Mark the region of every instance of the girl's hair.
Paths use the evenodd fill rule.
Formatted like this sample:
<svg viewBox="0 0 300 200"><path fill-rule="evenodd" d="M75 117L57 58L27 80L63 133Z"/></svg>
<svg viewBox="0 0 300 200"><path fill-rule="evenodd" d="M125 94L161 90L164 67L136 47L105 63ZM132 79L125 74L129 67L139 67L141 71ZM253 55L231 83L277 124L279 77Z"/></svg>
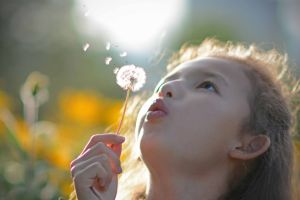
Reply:
<svg viewBox="0 0 300 200"><path fill-rule="evenodd" d="M229 183L230 189L221 199L235 200L239 199L248 200L288 200L292 199L292 187L291 183L293 162L293 149L290 131L292 124L292 114L290 109L288 104L295 100L299 99L299 81L291 88L292 85L286 85L282 81L295 81L288 70L287 59L287 55L281 55L277 50L264 51L253 45L247 46L240 44L234 44L230 42L225 43L212 39L204 41L200 46L191 46L182 48L178 54L173 57L173 62L168 66L170 70L181 63L195 58L204 57L218 57L227 59L244 64L241 68L251 83L252 93L248 95L248 102L251 110L250 115L241 125L241 134L263 134L268 136L272 142L267 152L257 158L254 163L243 163L248 168L252 168L249 170L245 169L245 175L237 174L239 175L232 174L234 179ZM299 105L295 110L299 110Z"/></svg>
<svg viewBox="0 0 300 200"><path fill-rule="evenodd" d="M213 39L206 39L199 45L192 45L186 44L176 53L171 58L166 68L169 72L175 68L180 64L193 59L205 57L215 57L229 59L244 64L241 68L250 82L252 87L252 93L248 95L248 102L251 109L251 115L241 123L241 134L265 134L270 138L271 142L270 148L264 153L256 159L254 163L244 163L245 169L245 174L233 174L229 184L230 188L228 192L220 197L220 200L287 200L296 199L298 176L292 176L293 173L299 173L296 161L296 149L292 142L292 137L297 137L297 115L299 114L300 102L300 81L293 77L287 63L287 55L281 54L277 51L273 49L267 51L260 49L255 45L246 45L241 43L223 42ZM138 112L144 102L152 93L146 92L139 96L132 97L130 109L127 110L126 125L123 130L123 134L126 135L127 140L123 146L122 160L123 172L120 176L117 199L145 199L146 195L146 188L149 175L147 169L143 163L139 158L139 153L134 134L135 121Z"/></svg>

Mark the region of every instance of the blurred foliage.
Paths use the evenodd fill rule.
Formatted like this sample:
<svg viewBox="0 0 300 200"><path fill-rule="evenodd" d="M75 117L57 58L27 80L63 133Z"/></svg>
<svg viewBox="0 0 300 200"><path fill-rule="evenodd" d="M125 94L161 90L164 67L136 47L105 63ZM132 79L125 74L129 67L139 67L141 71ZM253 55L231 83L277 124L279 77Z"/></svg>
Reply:
<svg viewBox="0 0 300 200"><path fill-rule="evenodd" d="M101 94L90 90L72 90L68 89L61 92L57 100L56 117L56 121L52 122L36 118L32 123L28 118L30 111L26 116L26 106L30 109L38 111L39 105L32 107L28 99L23 99L24 117L12 112L18 103L4 91L0 91L0 187L0 199L20 199L27 200L41 199L45 200L50 199L67 199L72 189L71 185L72 181L69 171L70 162L79 154L83 146L92 134L103 132L108 127L116 128L117 123L122 104L121 101L105 97ZM40 91L36 89L38 84L33 84L31 89L34 89L32 95L38 94Z"/></svg>

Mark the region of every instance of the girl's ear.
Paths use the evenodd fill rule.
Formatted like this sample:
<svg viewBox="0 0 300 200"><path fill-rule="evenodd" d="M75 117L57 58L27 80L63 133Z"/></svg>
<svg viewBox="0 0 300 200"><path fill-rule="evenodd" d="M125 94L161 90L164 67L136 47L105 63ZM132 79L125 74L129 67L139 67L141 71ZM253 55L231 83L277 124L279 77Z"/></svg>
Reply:
<svg viewBox="0 0 300 200"><path fill-rule="evenodd" d="M270 146L271 142L269 137L265 135L248 135L244 137L242 142L240 146L235 146L231 151L230 149L229 155L231 158L243 160L249 160L255 158L259 156L268 150L269 146Z"/></svg>

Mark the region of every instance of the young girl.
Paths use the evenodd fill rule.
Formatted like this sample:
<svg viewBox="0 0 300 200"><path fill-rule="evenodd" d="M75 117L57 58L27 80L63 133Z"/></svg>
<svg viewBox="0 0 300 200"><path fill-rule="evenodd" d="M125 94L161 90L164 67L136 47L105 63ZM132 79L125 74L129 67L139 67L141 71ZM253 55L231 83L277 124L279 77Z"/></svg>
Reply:
<svg viewBox="0 0 300 200"><path fill-rule="evenodd" d="M293 100L299 98L299 82L292 87L286 87L293 85L295 80L288 71L286 57L274 50L268 51L263 51L252 45L248 47L241 44L223 43L214 39L208 39L198 46L186 46L173 56L167 68L170 72L160 82L151 96L140 107L136 97L132 99L132 106L135 110L128 110L128 115L133 116L139 111L134 132L128 116L126 138L112 133L93 135L82 152L71 164L71 171L78 200L144 199L151 200L193 200L197 199L206 200L292 200L292 185L293 147L291 137L294 107ZM126 147L122 149L122 144L125 140Z"/></svg>

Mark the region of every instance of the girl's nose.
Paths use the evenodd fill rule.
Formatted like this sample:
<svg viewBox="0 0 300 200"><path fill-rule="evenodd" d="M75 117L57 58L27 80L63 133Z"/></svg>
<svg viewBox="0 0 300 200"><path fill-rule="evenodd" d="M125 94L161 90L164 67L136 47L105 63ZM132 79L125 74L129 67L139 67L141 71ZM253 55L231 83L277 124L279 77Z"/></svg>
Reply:
<svg viewBox="0 0 300 200"><path fill-rule="evenodd" d="M158 94L159 97L164 97L164 96L168 97L172 97L172 95L173 97L172 92L168 91L168 93L167 91L165 96L164 94L161 90Z"/></svg>
<svg viewBox="0 0 300 200"><path fill-rule="evenodd" d="M175 83L176 81L171 82L173 83L169 82L162 85L158 93L158 96L161 97L175 98L175 87L178 87L178 83L179 82ZM178 94L179 92L179 88L177 88L176 91L176 96L180 95Z"/></svg>

